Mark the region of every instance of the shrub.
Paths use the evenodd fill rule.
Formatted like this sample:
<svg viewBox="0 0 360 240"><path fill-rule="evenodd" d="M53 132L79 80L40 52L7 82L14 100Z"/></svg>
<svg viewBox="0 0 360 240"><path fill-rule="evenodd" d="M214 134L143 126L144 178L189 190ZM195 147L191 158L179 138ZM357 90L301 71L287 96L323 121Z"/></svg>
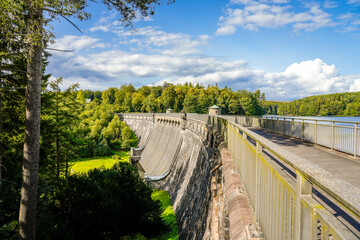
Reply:
<svg viewBox="0 0 360 240"><path fill-rule="evenodd" d="M100 143L99 143L94 151L94 156L107 156L112 154L112 152L110 146L108 144L106 139L104 137Z"/></svg>
<svg viewBox="0 0 360 240"><path fill-rule="evenodd" d="M118 239L124 236L139 233L147 237L156 235L166 228L161 219L161 210L158 202L151 199L151 190L143 181L137 172L136 168L128 163L120 162L108 170L102 170L96 169L89 171L87 175L72 175L65 179L60 179L53 191L46 194L41 198L42 214L39 216L38 233L38 239Z"/></svg>

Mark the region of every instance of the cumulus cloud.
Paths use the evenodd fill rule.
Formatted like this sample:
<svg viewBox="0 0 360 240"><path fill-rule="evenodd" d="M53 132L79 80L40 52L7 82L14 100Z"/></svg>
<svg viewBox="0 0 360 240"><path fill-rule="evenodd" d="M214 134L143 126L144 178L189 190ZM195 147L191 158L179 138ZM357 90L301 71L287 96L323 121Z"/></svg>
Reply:
<svg viewBox="0 0 360 240"><path fill-rule="evenodd" d="M254 90L259 89L266 93L269 99L286 100L295 99L312 95L323 94L346 91L357 91L360 87L360 76L346 78L339 74L335 66L326 64L320 59L313 59L315 60L304 61L292 64L282 72L276 73L267 73L260 70L254 70L247 67L247 63L225 71L217 71L195 76L192 75L175 78L168 78L158 82L161 85L164 81L176 84L188 82L205 84L213 84L218 83L230 86L236 89L245 89Z"/></svg>
<svg viewBox="0 0 360 240"><path fill-rule="evenodd" d="M67 35L63 37L58 39L57 39L55 43L50 46L53 48L64 50L80 50L86 48L104 48L105 44L101 42L101 39L94 38L85 35L81 36Z"/></svg>
<svg viewBox="0 0 360 240"><path fill-rule="evenodd" d="M357 92L358 90L360 93L360 75L350 75L345 77L350 86L349 89L349 91L353 92Z"/></svg>
<svg viewBox="0 0 360 240"><path fill-rule="evenodd" d="M291 6L287 4L282 6L289 1L274 1L236 0L232 0L231 3L235 4L239 4L243 6L242 8L228 8L225 16L220 17L219 22L219 27L216 32L217 35L229 35L235 33L238 27L254 31L258 30L260 28L276 28L291 25L295 31L313 31L319 28L333 26L337 25L332 20L330 15L322 10L318 5L307 6L307 10L303 12L299 12L291 11Z"/></svg>

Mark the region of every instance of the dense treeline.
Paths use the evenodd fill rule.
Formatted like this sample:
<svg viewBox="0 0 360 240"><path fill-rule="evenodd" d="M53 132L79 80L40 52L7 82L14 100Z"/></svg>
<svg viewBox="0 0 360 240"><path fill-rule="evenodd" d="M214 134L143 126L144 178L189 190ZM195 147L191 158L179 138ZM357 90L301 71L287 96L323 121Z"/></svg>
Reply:
<svg viewBox="0 0 360 240"><path fill-rule="evenodd" d="M302 99L296 100L289 102L268 102L264 103L264 110L265 114L271 114L301 116L331 116L335 115L340 116L360 116L360 92L348 92L346 93L339 93L306 97Z"/></svg>
<svg viewBox="0 0 360 240"><path fill-rule="evenodd" d="M135 89L131 84L122 86L119 88L110 88L102 92L101 97L102 103L114 105L113 106L117 112L164 112L169 108L176 112L183 110L190 113L208 113L208 108L215 104L221 107L223 114L234 114L261 115L263 112L263 103L265 99L265 95L258 90L254 92L250 92L245 90L233 91L227 87L222 89L217 86L210 86L205 87L198 84L194 86L190 83L175 85L166 83L161 86L145 86ZM99 100L99 91L93 92L89 90L84 91L80 90L79 93L89 99Z"/></svg>

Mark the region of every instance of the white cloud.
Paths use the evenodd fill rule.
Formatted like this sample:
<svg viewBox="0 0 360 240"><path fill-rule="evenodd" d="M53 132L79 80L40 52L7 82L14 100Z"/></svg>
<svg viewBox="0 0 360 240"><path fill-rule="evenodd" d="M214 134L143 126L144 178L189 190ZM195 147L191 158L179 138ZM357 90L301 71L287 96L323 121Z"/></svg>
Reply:
<svg viewBox="0 0 360 240"><path fill-rule="evenodd" d="M187 34L179 33L169 33L161 30L157 27L152 27L152 26L137 28L130 30L124 28L116 22L105 25L101 25L90 29L91 32L100 31L106 32L110 31L117 35L120 39L117 43L121 45L127 45L136 44L136 48L145 48L151 51L171 55L186 55L200 52L198 48L200 46L206 45L211 38L209 35L202 35L195 37L193 37Z"/></svg>
<svg viewBox="0 0 360 240"><path fill-rule="evenodd" d="M67 35L63 37L56 40L55 43L50 46L52 48L63 50L73 50L77 51L82 49L101 48L105 48L106 46L107 45L102 42L101 43L101 39L93 38L85 35L81 36ZM55 54L57 53L59 52L55 52Z"/></svg>
<svg viewBox="0 0 360 240"><path fill-rule="evenodd" d="M306 31L313 31L319 28L333 26L337 25L332 20L330 15L322 10L316 5L308 6L309 10L302 12L295 12L290 10L292 6L288 5L279 5L282 4L287 3L287 1L275 1L263 3L262 1L240 0L234 0L230 3L243 5L243 8L228 8L225 16L220 17L219 22L219 27L216 32L217 35L229 35L234 33L238 27L254 31L258 30L260 28L274 28L283 27L287 25L292 25L295 31L305 30Z"/></svg>
<svg viewBox="0 0 360 240"><path fill-rule="evenodd" d="M334 8L338 7L338 2L333 1L329 0L326 0L325 2L324 0L323 7L327 9Z"/></svg>
<svg viewBox="0 0 360 240"><path fill-rule="evenodd" d="M254 90L259 89L267 94L269 99L281 100L295 99L312 95L323 94L347 91L357 91L360 87L360 77L346 78L339 74L335 66L326 64L320 58L308 61L303 61L299 63L295 63L286 68L284 72L276 73L266 73L260 70L253 70L248 68L246 64L224 71L217 71L195 76L192 75L175 78L168 78L160 81L156 84L162 84L164 81L177 84L178 83L193 82L191 83L213 84L218 83L230 86L236 89L245 89Z"/></svg>
<svg viewBox="0 0 360 240"><path fill-rule="evenodd" d="M347 3L350 4L360 4L360 0L348 0Z"/></svg>
<svg viewBox="0 0 360 240"><path fill-rule="evenodd" d="M360 91L360 75L349 75L351 76L346 76L346 80L350 83L350 86L349 91L354 92Z"/></svg>

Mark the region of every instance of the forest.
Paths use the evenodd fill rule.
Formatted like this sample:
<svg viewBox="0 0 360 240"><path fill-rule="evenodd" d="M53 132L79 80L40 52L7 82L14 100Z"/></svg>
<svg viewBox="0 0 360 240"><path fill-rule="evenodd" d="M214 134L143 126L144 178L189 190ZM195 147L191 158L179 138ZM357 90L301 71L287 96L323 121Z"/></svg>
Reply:
<svg viewBox="0 0 360 240"><path fill-rule="evenodd" d="M279 115L300 116L360 116L360 92L347 92L343 93L338 93L322 95L312 96L296 100L290 102L268 101L264 101L264 113L267 114Z"/></svg>
<svg viewBox="0 0 360 240"><path fill-rule="evenodd" d="M222 114L255 115L261 115L263 112L263 103L265 99L265 95L258 90L254 92L250 92L246 90L242 90L234 91L227 87L221 89L217 86L208 85L207 87L197 84L195 86L190 83L176 85L165 83L161 86L143 86L136 89L130 84L116 88L112 87L102 92L98 91L84 90L79 90L78 94L78 98L82 98L113 105L117 112L148 112L163 113L169 108L176 112L183 110L188 113L192 113L207 114L209 107L215 104L222 108Z"/></svg>

